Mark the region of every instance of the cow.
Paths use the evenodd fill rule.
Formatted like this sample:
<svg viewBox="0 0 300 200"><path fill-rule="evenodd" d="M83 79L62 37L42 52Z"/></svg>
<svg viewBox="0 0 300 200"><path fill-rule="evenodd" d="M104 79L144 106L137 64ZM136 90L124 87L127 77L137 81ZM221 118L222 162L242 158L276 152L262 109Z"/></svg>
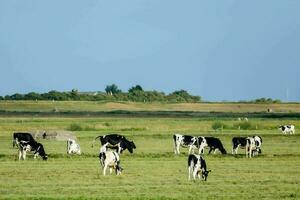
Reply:
<svg viewBox="0 0 300 200"><path fill-rule="evenodd" d="M201 148L205 142L205 141L204 137L197 137L187 135L175 134L173 135L174 145L174 153L176 154L180 154L179 148L180 146L184 147L189 148L188 154L189 152L189 154L195 149ZM200 141L201 139L201 142L198 141ZM198 139L200 138L200 140Z"/></svg>
<svg viewBox="0 0 300 200"><path fill-rule="evenodd" d="M190 154L188 157L188 180L190 180L192 176L195 181L197 175L200 180L201 176L203 180L206 181L207 181L207 178L210 171L211 173L211 170L207 170L207 167L206 162L202 156L200 155Z"/></svg>
<svg viewBox="0 0 300 200"><path fill-rule="evenodd" d="M13 149L16 145L17 148L19 148L19 142L21 141L25 141L30 142L35 141L33 137L30 133L24 132L17 132L13 133Z"/></svg>
<svg viewBox="0 0 300 200"><path fill-rule="evenodd" d="M282 133L285 134L295 134L295 126L293 125L282 125L278 127L279 131L280 129Z"/></svg>
<svg viewBox="0 0 300 200"><path fill-rule="evenodd" d="M118 153L113 151L101 151L99 154L100 163L103 169L103 174L105 177L107 168L111 169L110 170L110 174L111 174L113 169L115 170L116 175L120 175L123 169L120 165L120 158Z"/></svg>
<svg viewBox="0 0 300 200"><path fill-rule="evenodd" d="M253 138L253 142L255 146L255 150L252 150L253 154L255 152L262 153L261 148L262 142L262 138L260 136L254 135L256 136L246 137L233 137L232 140L232 154L237 154L237 151L239 147L242 148L246 148L247 142L247 138ZM250 144L251 140L250 142L249 140L249 146ZM247 149L246 150L247 152Z"/></svg>
<svg viewBox="0 0 300 200"><path fill-rule="evenodd" d="M222 154L226 154L227 153L220 140L220 139L213 137L204 137L205 140L203 141L201 141L203 137L200 137L199 140L200 144L201 142L202 144L199 150L199 154L202 153L204 153L204 148L209 148L209 153L207 154L210 154L213 150L215 154L218 149Z"/></svg>
<svg viewBox="0 0 300 200"><path fill-rule="evenodd" d="M26 152L33 152L34 155L34 159L38 158L37 157L37 156L41 156L43 160L47 160L48 159L48 155L45 152L44 148L42 144L35 141L25 141L21 140L20 142L19 140L19 146L18 144L19 151L18 149L19 155L19 160L23 159L24 161L26 158Z"/></svg>
<svg viewBox="0 0 300 200"><path fill-rule="evenodd" d="M128 149L129 153L133 153L133 149L136 149L136 146L133 141L130 141L125 138L126 137L118 134L108 134L110 135L97 136L94 140L92 146L93 147L95 141L99 138L100 141L102 146L113 149L117 149L117 151L120 155L124 150Z"/></svg>
<svg viewBox="0 0 300 200"><path fill-rule="evenodd" d="M75 142L77 141L74 140L69 138L67 141L67 154L76 154L81 155L81 150L79 144Z"/></svg>

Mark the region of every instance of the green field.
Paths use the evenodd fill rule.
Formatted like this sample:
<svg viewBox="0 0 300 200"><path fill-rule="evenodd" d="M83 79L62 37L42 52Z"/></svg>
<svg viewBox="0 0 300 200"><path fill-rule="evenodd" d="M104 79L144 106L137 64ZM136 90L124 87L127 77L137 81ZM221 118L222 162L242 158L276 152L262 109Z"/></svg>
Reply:
<svg viewBox="0 0 300 200"><path fill-rule="evenodd" d="M60 199L64 198L79 199L97 198L102 199L247 199L300 199L300 154L299 150L300 142L300 137L297 130L300 126L300 118L248 118L253 127L248 130L239 130L233 127L238 123L235 117L217 118L229 128L220 131L212 131L212 125L216 120L212 118L198 117L138 117L134 116L112 117L88 117L84 116L68 117L40 117L35 115L23 117L9 115L0 117L0 199ZM183 149L180 156L174 155L172 136L175 132L194 135L213 136L220 138L229 154L225 155L205 155L208 167L212 170L207 182L201 180L193 181L187 181L187 149ZM39 160L33 160L32 154L28 156L26 161L17 161L17 150L12 148L12 131L57 130L69 130L74 124L81 128L81 131L74 131L83 152L81 156L74 155L70 156L66 154L66 141L44 140L40 139L39 142L43 143L46 151L49 155L48 161ZM135 141L137 148L134 154L125 153L121 155L121 164L124 169L122 176L108 175L103 177L98 158L99 145L91 149L91 143L94 137L113 132L120 133ZM243 150L239 150L239 155L231 156L231 138L238 135L245 136L254 134L262 135L263 140L262 155L251 159L247 159ZM291 124L296 125L296 134L287 136L282 135L276 127L281 124ZM21 107L9 105L11 110L24 110L31 111L30 106ZM79 108L82 102L72 108L85 111L88 109ZM222 110L229 110L224 103ZM3 106L0 110L7 110L8 108ZM64 108L68 109L65 103Z"/></svg>

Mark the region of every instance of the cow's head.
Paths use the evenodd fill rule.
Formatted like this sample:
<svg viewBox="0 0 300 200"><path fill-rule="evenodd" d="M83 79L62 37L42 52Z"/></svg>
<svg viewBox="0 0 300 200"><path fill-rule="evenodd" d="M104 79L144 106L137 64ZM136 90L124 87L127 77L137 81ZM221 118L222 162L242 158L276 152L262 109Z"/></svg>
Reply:
<svg viewBox="0 0 300 200"><path fill-rule="evenodd" d="M134 150L135 148L136 150L136 146L133 141L130 141L130 144Z"/></svg>
<svg viewBox="0 0 300 200"><path fill-rule="evenodd" d="M206 170L202 171L202 179L205 181L207 181L208 174L212 171L210 170Z"/></svg>
<svg viewBox="0 0 300 200"><path fill-rule="evenodd" d="M119 162L118 162L115 168L115 171L116 175L121 175L121 174L123 170L123 168L121 167Z"/></svg>
<svg viewBox="0 0 300 200"><path fill-rule="evenodd" d="M279 130L284 131L285 130L285 126L281 125L278 127Z"/></svg>
<svg viewBox="0 0 300 200"><path fill-rule="evenodd" d="M44 148L42 144L38 143L38 147L36 151L42 158L43 160L47 160L48 158L48 156L45 152Z"/></svg>
<svg viewBox="0 0 300 200"><path fill-rule="evenodd" d="M129 141L125 139L121 142L121 152L126 149L129 149L127 150L131 153L133 153L133 149L136 149L136 147L133 141Z"/></svg>
<svg viewBox="0 0 300 200"><path fill-rule="evenodd" d="M47 160L48 159L48 155L46 154L43 156L42 157L43 160Z"/></svg>

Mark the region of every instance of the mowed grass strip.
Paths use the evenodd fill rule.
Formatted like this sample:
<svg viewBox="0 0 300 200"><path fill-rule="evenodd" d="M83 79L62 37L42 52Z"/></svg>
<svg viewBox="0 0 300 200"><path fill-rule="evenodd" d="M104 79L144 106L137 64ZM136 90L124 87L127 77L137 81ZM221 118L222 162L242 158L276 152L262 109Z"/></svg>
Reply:
<svg viewBox="0 0 300 200"><path fill-rule="evenodd" d="M299 113L300 111L300 103L283 103L275 104L241 103L172 103L164 103L156 102L150 103L128 102L123 102L79 101L0 101L0 110L5 111L16 111L20 112L24 111L39 112L69 112L74 111L81 112L118 111L118 110L127 111L187 111L210 112L236 112L240 113L255 112L267 112L268 109L272 109L274 112Z"/></svg>

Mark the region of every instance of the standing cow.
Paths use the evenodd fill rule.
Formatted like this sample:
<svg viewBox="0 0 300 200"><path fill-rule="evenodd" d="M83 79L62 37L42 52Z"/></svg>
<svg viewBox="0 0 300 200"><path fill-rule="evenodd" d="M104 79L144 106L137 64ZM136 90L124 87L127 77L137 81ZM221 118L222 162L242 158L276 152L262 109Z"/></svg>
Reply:
<svg viewBox="0 0 300 200"><path fill-rule="evenodd" d="M47 160L48 158L47 154L45 152L44 148L42 144L35 141L23 141L21 140L18 145L19 151L18 149L19 155L19 160L23 159L24 161L26 158L26 152L33 152L34 156L34 160L35 158L36 160L37 156L41 156L43 160Z"/></svg>
<svg viewBox="0 0 300 200"><path fill-rule="evenodd" d="M207 167L206 162L202 156L200 155L190 154L188 158L188 180L190 180L192 176L195 181L197 175L200 180L201 176L206 182L209 172L211 172L211 170L207 170Z"/></svg>
<svg viewBox="0 0 300 200"><path fill-rule="evenodd" d="M200 153L200 149L205 148L202 146L206 144L206 141L204 137L198 137L187 135L175 134L173 135L174 145L174 153L176 154L180 154L179 148L182 147L189 148L189 149L188 153L190 154L192 150L194 153L194 149L199 149L199 153Z"/></svg>
<svg viewBox="0 0 300 200"><path fill-rule="evenodd" d="M136 146L133 141L129 141L126 137L118 134L108 134L110 135L97 136L94 140L92 144L92 148L97 139L99 138L100 142L101 142L102 146L113 149L117 149L117 151L120 155L124 150L128 149L129 153L133 153L133 149L136 149Z"/></svg>
<svg viewBox="0 0 300 200"><path fill-rule="evenodd" d="M115 170L116 175L120 175L123 169L120 165L120 158L118 153L113 151L108 151L104 150L106 151L101 151L99 154L100 163L103 169L103 174L105 177L107 168L111 169L110 170L110 174L111 174L113 169Z"/></svg>
<svg viewBox="0 0 300 200"><path fill-rule="evenodd" d="M249 152L251 148L251 156L252 156L257 153L262 153L261 147L262 145L263 140L262 139L260 136L256 135L257 136L245 137L233 137L232 140L232 154L237 154L237 151L239 147L241 148L245 148L246 152L246 154L249 153ZM247 143L249 148L247 150Z"/></svg>
<svg viewBox="0 0 300 200"><path fill-rule="evenodd" d="M280 129L282 133L286 135L287 134L295 134L295 126L293 125L282 125L278 127L279 131Z"/></svg>
<svg viewBox="0 0 300 200"><path fill-rule="evenodd" d="M199 150L199 153L204 153L204 148L209 148L209 153L207 154L210 154L213 150L214 152L215 154L218 149L222 154L226 154L227 153L221 141L220 140L220 139L213 137L204 137L204 140L203 137L200 137L198 141L202 143L202 145Z"/></svg>
<svg viewBox="0 0 300 200"><path fill-rule="evenodd" d="M17 148L19 148L19 142L22 141L30 142L35 141L35 140L31 134L26 132L16 132L14 133L13 134L13 149L16 145Z"/></svg>

